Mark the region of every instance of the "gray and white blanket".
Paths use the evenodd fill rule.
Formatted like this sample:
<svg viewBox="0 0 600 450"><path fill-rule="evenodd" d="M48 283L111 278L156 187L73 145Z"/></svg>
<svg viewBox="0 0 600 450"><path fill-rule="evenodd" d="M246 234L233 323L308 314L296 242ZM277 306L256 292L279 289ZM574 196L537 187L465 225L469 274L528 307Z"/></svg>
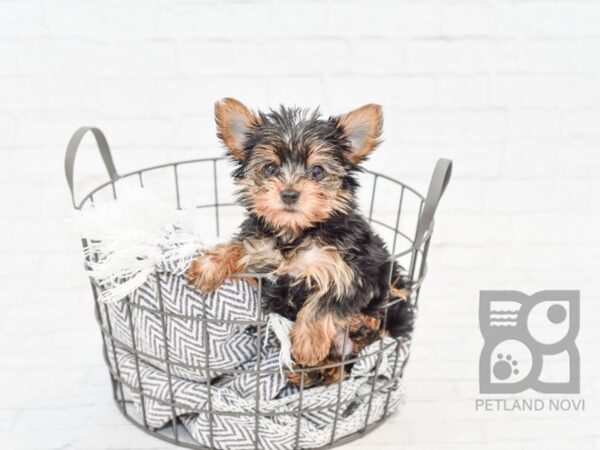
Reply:
<svg viewBox="0 0 600 450"><path fill-rule="evenodd" d="M126 396L134 402L135 408L148 426L158 429L171 424L175 415L199 444L220 449L288 449L296 446L296 429L300 426L298 445L302 448L316 448L353 433L389 414L404 402L405 393L399 373L408 354L410 342L387 338L362 350L348 377L341 384L305 388L301 394L298 388L288 383L281 362L282 342L288 338L269 330L274 317L260 312L255 289L245 281L227 281L215 292L205 297L186 283L185 272L191 258L200 248L192 235L187 235L169 222L144 235L145 242L140 243L140 224L131 224L129 239L123 222L109 234L97 223L102 214L114 222L114 207L112 211L88 212L79 218L79 228L90 240L88 259L89 274L100 289L105 306L99 308L105 333L110 368L114 376L123 381ZM141 250L132 259L132 244ZM260 327L250 322L263 322Z"/></svg>

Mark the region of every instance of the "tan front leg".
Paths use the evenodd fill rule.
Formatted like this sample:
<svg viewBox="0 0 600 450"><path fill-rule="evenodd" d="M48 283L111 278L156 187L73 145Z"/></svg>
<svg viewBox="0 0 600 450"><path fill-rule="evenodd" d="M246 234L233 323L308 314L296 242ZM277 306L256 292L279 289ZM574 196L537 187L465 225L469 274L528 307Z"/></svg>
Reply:
<svg viewBox="0 0 600 450"><path fill-rule="evenodd" d="M334 343L336 336L336 327L334 318L331 313L326 313L318 316L309 303L302 308L292 329L290 335L292 346L292 357L296 363L304 366L313 367L317 365L327 357Z"/></svg>
<svg viewBox="0 0 600 450"><path fill-rule="evenodd" d="M217 289L226 279L230 278L238 272L244 270L244 265L241 261L245 254L242 245L238 243L227 243L218 245L193 261L187 273L187 279L189 283L204 293L209 293Z"/></svg>

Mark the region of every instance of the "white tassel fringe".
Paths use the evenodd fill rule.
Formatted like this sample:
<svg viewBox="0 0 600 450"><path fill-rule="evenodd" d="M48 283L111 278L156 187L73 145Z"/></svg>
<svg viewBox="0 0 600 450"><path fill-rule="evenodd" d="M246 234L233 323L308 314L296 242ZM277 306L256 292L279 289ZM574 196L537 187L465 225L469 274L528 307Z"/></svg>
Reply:
<svg viewBox="0 0 600 450"><path fill-rule="evenodd" d="M82 211L76 211L71 218L70 223L88 243L85 255L88 260L88 273L96 282L105 287L99 298L103 302L117 302L133 292L142 285L160 264L176 264L175 271L183 273L193 258L201 252L205 247L195 235L180 230L183 221L181 212L168 205L146 189L133 188L120 192L119 198L113 202L103 203Z"/></svg>
<svg viewBox="0 0 600 450"><path fill-rule="evenodd" d="M280 342L280 346L279 365L282 370L284 366L291 370L293 369L293 361L291 355L291 341L289 335L291 329L294 323L286 318L276 313L269 313L266 329L266 338L263 345L267 344L269 332L272 331Z"/></svg>

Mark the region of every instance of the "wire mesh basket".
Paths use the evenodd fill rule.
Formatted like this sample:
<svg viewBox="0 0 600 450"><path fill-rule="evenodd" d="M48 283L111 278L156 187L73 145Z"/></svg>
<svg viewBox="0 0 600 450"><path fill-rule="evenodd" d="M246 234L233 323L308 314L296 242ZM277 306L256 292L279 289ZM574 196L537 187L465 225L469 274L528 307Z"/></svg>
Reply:
<svg viewBox="0 0 600 450"><path fill-rule="evenodd" d="M205 383L208 399L203 408L195 409L179 402L174 393L181 385L177 370L179 363L169 356L175 338L166 331L166 320L178 320L204 324L202 338L204 347L209 349L208 325L221 326L220 320L207 316L206 308L189 315L176 314L167 310L162 297L161 276L154 274L158 298L154 306L142 305L128 297L122 301L121 308L128 321L120 323L120 333L115 330L114 310L98 300L103 287L91 280L96 319L100 327L105 361L109 369L114 399L120 411L132 423L151 435L174 444L192 449L227 448L325 448L339 445L363 436L384 422L397 405L391 400L393 391L399 389L407 357L399 357L410 342L390 338L391 342L378 341L369 355L360 354L323 367L294 369L301 377L295 393L295 404L283 411L264 410L258 379L274 369L262 367L259 355L256 367L235 372L256 377L256 392L253 407L249 410L223 411L214 406L215 387L209 375ZM206 233L221 236L234 230L243 217L243 210L235 202L225 158L203 158L159 165L138 170L122 175L117 173L106 138L98 128L85 127L76 131L68 145L65 160L66 176L74 208L80 210L102 201L118 199L120 190L127 186L153 187L177 208L194 208L205 216ZM397 261L412 284L410 301L417 306L421 286L426 273L426 263L437 205L450 179L452 162L440 158L435 168L426 197L407 185L382 174L366 170L361 174L363 186L359 198L370 224L388 244L393 259ZM362 363L367 357L372 358L374 374L368 386L357 398L342 398L344 379L328 391L334 393L330 400L312 409L303 402L314 388L306 386L305 380L312 371L327 368L342 368ZM109 178L76 201L74 190L74 161L81 141L89 131L94 136ZM135 334L140 332L132 319L138 309L160 318L161 354L150 357L139 348ZM243 325L252 327L256 334L256 354L260 355L267 324L261 315L261 289L265 273L242 273L237 278L252 281L256 287L257 307L256 319ZM158 395L144 386L144 363L163 368L165 376L164 395ZM218 431L221 417L240 418L253 425L243 431L229 430L233 445L225 444ZM275 418L287 424L289 435L282 444L267 438L264 423ZM307 429L314 425L311 420L323 413L329 422L325 432L311 445L302 438ZM200 440L185 426L191 414L196 414L206 426L206 437ZM148 410L150 404L159 406L170 413L168 422L159 427L152 423ZM343 426L345 418L357 404L362 408L361 423L350 429ZM128 355L134 363L135 380L125 379L120 355ZM393 355L386 369L390 374L383 383L377 381L384 353ZM213 373L211 358L209 354L197 367L183 367ZM84 236L82 242L85 249L90 244ZM124 332L131 339L123 339ZM387 303L391 306L400 299Z"/></svg>

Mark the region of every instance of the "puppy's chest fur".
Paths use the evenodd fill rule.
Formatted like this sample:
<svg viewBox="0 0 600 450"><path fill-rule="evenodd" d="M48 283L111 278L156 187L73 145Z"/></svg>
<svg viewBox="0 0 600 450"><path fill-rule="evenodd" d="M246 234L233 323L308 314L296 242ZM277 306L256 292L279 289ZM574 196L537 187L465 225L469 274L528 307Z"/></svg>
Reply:
<svg viewBox="0 0 600 450"><path fill-rule="evenodd" d="M267 271L269 275L263 285L263 295L268 311L278 313L294 321L302 306L309 305L313 308L330 307L339 302L353 290L353 270L337 248L311 236L289 243L279 242L276 238L263 236L248 238L243 241L246 257L246 263L250 269Z"/></svg>
<svg viewBox="0 0 600 450"><path fill-rule="evenodd" d="M329 289L336 288L341 295L351 281L352 270L340 251L334 246L313 237L308 237L288 243L279 241L276 237L257 236L250 238L246 238L243 242L245 253L245 266L255 270L265 270L271 273L271 278L287 278L291 284L297 284L304 283L310 288L316 289L320 292Z"/></svg>
<svg viewBox="0 0 600 450"><path fill-rule="evenodd" d="M340 316L345 316L364 307L375 297L381 294L380 287L387 284L387 280L378 280L388 259L384 244L370 229L362 217L355 215L334 222L325 223L292 240L284 240L263 227L251 217L242 227L242 231L238 237L244 248L245 257L242 264L249 269L269 273L263 284L263 296L267 310L278 313L292 320L303 306L310 306L317 311L334 311Z"/></svg>

